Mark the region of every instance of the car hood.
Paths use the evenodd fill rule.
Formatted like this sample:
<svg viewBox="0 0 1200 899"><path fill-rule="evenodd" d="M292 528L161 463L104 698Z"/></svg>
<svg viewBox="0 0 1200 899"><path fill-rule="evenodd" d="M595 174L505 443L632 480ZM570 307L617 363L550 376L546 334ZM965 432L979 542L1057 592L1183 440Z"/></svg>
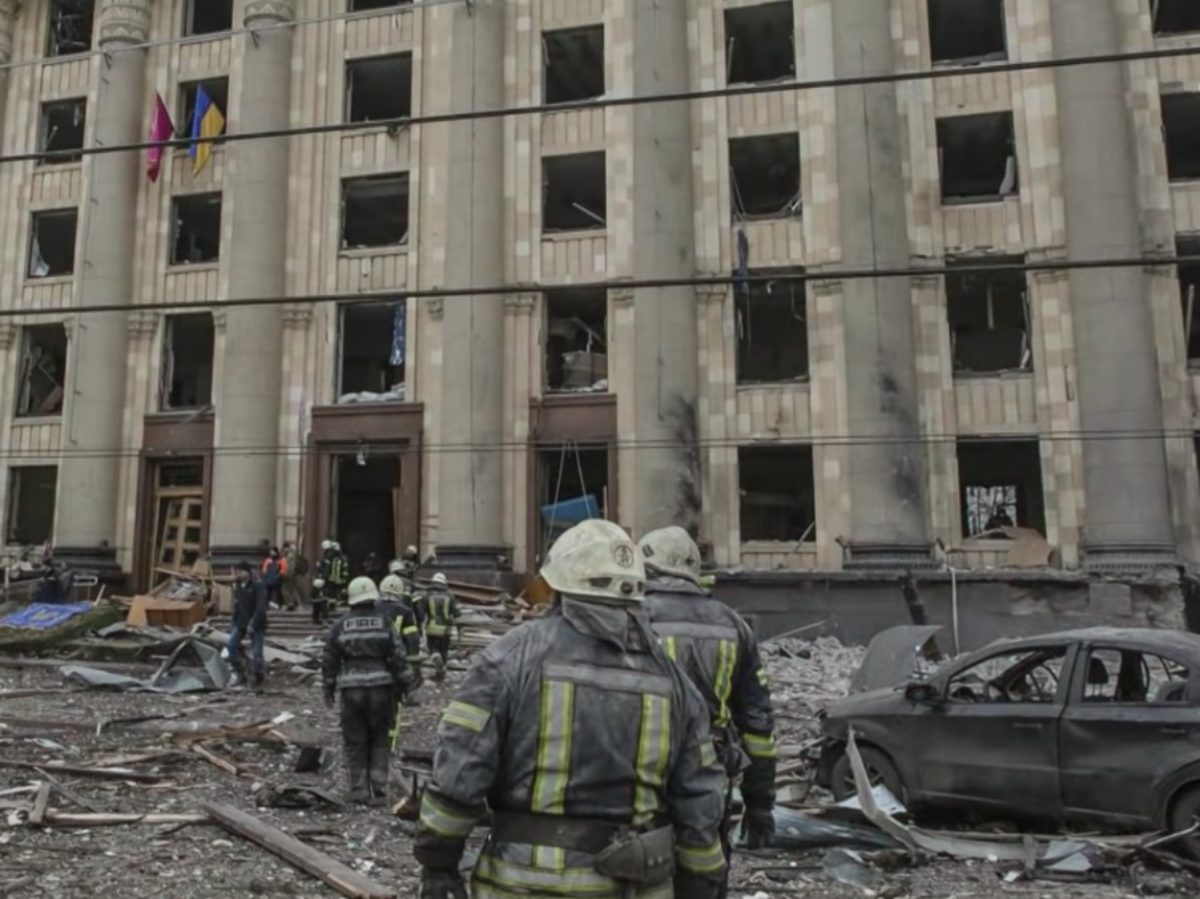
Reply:
<svg viewBox="0 0 1200 899"><path fill-rule="evenodd" d="M824 723L825 732L843 732L846 726L859 718L877 715L905 714L911 711L912 703L904 697L904 687L889 687L856 694L835 702L827 708Z"/></svg>

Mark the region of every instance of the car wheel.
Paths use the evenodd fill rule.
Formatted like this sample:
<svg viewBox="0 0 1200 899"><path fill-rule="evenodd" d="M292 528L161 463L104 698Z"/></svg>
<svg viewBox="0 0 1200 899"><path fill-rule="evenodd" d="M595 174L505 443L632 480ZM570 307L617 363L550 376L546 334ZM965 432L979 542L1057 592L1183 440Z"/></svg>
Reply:
<svg viewBox="0 0 1200 899"><path fill-rule="evenodd" d="M903 786L899 775L893 763L884 753L869 747L860 747L860 754L872 786L884 785L898 799L903 800ZM839 802L856 795L857 791L848 754L843 753L833 767L831 774L831 790L835 799Z"/></svg>
<svg viewBox="0 0 1200 899"><path fill-rule="evenodd" d="M1200 785L1194 784L1183 789L1172 802L1169 820L1169 829L1171 833L1178 833L1187 830L1195 825L1200 817ZM1198 832L1182 838L1174 844L1180 852L1193 859L1200 860L1200 830Z"/></svg>

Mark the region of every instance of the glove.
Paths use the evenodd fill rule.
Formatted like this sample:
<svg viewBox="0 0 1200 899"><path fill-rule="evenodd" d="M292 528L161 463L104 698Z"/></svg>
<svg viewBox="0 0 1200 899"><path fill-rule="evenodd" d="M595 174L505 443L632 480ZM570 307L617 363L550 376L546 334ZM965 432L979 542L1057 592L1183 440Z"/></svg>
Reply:
<svg viewBox="0 0 1200 899"><path fill-rule="evenodd" d="M746 838L748 848L754 850L767 848L775 831L775 824L772 809L763 807L751 807L746 809L742 823L743 834Z"/></svg>
<svg viewBox="0 0 1200 899"><path fill-rule="evenodd" d="M719 899L723 895L724 883L719 880L712 880L684 870L677 869L673 879L674 899Z"/></svg>
<svg viewBox="0 0 1200 899"><path fill-rule="evenodd" d="M419 899L469 899L465 884L456 871L440 871L424 868L422 872L422 878Z"/></svg>

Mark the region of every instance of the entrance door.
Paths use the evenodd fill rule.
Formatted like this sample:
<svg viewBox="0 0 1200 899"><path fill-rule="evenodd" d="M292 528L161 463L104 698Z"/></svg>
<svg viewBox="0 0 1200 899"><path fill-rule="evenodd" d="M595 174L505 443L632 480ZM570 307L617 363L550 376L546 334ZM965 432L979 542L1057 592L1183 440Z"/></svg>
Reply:
<svg viewBox="0 0 1200 899"><path fill-rule="evenodd" d="M367 449L358 454L333 456L332 501L332 519L335 523L335 536L350 560L351 574L356 576L365 573L364 563L372 552L384 566L398 554L397 528L402 496L399 457L394 454L377 454Z"/></svg>
<svg viewBox="0 0 1200 899"><path fill-rule="evenodd" d="M153 530L154 547L150 557L149 583L153 585L162 579L163 571L185 571L203 555L206 536L204 532L204 488L203 461L199 459L155 463L153 507L155 520Z"/></svg>

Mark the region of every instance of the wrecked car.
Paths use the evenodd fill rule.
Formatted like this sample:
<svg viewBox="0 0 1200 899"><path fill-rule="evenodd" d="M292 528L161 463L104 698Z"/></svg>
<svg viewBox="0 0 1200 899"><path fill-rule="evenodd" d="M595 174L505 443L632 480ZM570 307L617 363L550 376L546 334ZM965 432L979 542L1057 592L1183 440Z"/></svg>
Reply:
<svg viewBox="0 0 1200 899"><path fill-rule="evenodd" d="M856 792L845 745L852 727L872 783L882 783L911 808L947 807L1059 820L1075 819L1125 828L1188 830L1200 813L1200 636L1172 631L1095 628L999 642L943 665L926 679L854 695L835 703L826 711L817 780L840 800ZM1180 847L1200 859L1200 835L1191 834Z"/></svg>

